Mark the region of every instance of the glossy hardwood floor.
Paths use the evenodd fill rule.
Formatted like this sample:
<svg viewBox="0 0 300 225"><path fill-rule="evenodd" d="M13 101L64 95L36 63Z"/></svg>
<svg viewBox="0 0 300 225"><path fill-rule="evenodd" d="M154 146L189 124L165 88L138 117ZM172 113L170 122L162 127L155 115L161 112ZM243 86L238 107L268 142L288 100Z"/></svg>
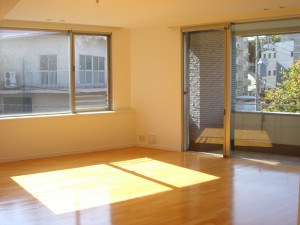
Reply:
<svg viewBox="0 0 300 225"><path fill-rule="evenodd" d="M5 163L0 164L0 225L107 225L111 224L124 225L218 225L299 225L299 183L300 167L270 163L262 161L258 162L244 159L224 159L219 157L197 153L183 153L142 148L121 149L48 158Z"/></svg>

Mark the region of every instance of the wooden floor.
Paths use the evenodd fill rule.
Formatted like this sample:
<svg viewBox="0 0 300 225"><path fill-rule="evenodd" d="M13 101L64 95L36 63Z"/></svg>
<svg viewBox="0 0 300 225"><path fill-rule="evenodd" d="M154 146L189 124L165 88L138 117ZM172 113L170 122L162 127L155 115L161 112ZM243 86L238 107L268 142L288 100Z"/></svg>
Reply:
<svg viewBox="0 0 300 225"><path fill-rule="evenodd" d="M127 225L232 225L299 225L299 183L300 167L259 161L260 162L243 159L224 159L220 157L191 152L183 153L142 148L130 148L81 154L0 164L0 225L104 225L108 224Z"/></svg>

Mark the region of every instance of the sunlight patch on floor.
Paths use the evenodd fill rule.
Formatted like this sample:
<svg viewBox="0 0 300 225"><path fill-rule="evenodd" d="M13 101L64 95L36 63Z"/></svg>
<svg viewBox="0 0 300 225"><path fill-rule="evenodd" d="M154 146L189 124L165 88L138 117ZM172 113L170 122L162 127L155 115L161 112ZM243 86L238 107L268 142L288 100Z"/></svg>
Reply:
<svg viewBox="0 0 300 225"><path fill-rule="evenodd" d="M12 177L12 179L56 214L60 214L105 205L169 191L177 187L183 187L217 179L218 177L158 161L147 158L141 158L141 159L89 166L77 168L54 171Z"/></svg>
<svg viewBox="0 0 300 225"><path fill-rule="evenodd" d="M148 158L143 158L138 161L134 160L112 163L114 165L127 170L132 171L136 173L167 184L179 188L201 183L217 179L218 177L204 173L188 169L178 166L159 161Z"/></svg>
<svg viewBox="0 0 300 225"><path fill-rule="evenodd" d="M254 159L252 158L241 157L239 158L251 161L265 164L270 165L277 165L281 163L279 162L272 161L266 160Z"/></svg>

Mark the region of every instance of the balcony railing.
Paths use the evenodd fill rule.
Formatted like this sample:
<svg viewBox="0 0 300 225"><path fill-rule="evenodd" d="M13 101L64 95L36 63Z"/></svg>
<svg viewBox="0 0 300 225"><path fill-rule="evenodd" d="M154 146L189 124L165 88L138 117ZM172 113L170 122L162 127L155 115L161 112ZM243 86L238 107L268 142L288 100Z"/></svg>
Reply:
<svg viewBox="0 0 300 225"><path fill-rule="evenodd" d="M23 85L18 85L23 87L23 89L29 91L34 91L39 90L39 92L69 92L70 84L70 71L38 71L34 72L25 72L23 78ZM94 89L99 89L96 91L103 91L107 90L107 83L98 83L93 80L89 83L83 83L85 84L80 83L80 79L76 77L76 92L81 92L90 91ZM77 71L74 73L77 74Z"/></svg>
<svg viewBox="0 0 300 225"><path fill-rule="evenodd" d="M25 72L23 77L24 89L25 90L35 90L54 91L62 92L65 91L69 91L70 83L70 72L68 71L38 71L36 72Z"/></svg>

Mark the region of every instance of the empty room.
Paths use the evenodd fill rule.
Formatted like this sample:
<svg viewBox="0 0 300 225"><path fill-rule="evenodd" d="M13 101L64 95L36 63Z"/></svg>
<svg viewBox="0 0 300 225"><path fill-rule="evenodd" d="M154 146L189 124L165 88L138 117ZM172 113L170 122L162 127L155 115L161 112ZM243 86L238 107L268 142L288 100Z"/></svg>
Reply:
<svg viewBox="0 0 300 225"><path fill-rule="evenodd" d="M300 225L300 0L227 1L178 0L152 1L123 0L0 0L0 225L200 225Z"/></svg>

